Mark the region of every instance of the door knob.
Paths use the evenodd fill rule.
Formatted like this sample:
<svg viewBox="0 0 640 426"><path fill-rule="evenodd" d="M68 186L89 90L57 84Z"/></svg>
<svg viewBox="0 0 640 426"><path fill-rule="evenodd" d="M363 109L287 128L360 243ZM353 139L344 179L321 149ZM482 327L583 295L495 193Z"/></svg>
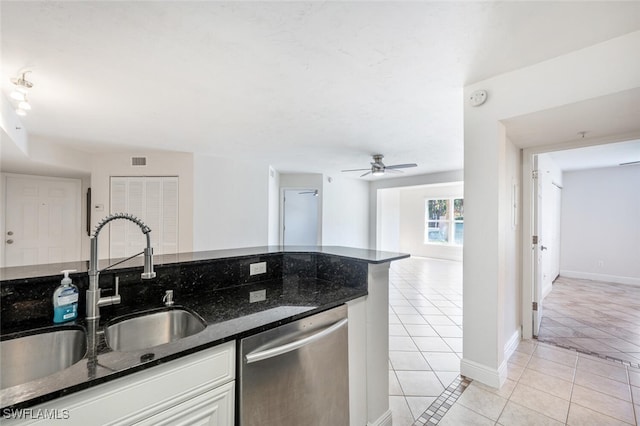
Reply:
<svg viewBox="0 0 640 426"><path fill-rule="evenodd" d="M12 236L13 234L13 232L12 231L8 231L7 234L7 235Z"/></svg>
<svg viewBox="0 0 640 426"><path fill-rule="evenodd" d="M11 239L7 239L9 240L6 240L7 245L8 244L12 244L14 241Z"/></svg>
<svg viewBox="0 0 640 426"><path fill-rule="evenodd" d="M541 246L541 250L546 250L549 248L544 246L542 244Z"/></svg>

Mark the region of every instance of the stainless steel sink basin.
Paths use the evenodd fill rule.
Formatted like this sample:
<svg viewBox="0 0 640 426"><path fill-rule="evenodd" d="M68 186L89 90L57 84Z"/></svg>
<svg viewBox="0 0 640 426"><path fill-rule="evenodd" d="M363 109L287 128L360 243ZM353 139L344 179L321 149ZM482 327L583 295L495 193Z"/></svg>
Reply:
<svg viewBox="0 0 640 426"><path fill-rule="evenodd" d="M105 336L107 344L113 351L132 351L145 349L176 341L203 331L206 327L206 322L194 312L180 307L160 308L118 318L106 324L105 329Z"/></svg>
<svg viewBox="0 0 640 426"><path fill-rule="evenodd" d="M40 329L29 335L20 337L5 336L0 343L0 388L6 388L46 377L71 366L84 358L87 350L87 342L84 330L80 328L70 327Z"/></svg>

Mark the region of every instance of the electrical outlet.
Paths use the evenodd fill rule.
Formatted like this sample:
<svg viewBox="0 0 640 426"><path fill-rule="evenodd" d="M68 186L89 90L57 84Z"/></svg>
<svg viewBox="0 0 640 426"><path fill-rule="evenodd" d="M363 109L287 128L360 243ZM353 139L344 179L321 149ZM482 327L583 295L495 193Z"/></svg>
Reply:
<svg viewBox="0 0 640 426"><path fill-rule="evenodd" d="M266 300L266 289L255 291L249 293L249 302L252 303L258 302Z"/></svg>
<svg viewBox="0 0 640 426"><path fill-rule="evenodd" d="M266 273L267 271L267 263L265 262L258 262L260 263L256 263L250 264L250 276Z"/></svg>

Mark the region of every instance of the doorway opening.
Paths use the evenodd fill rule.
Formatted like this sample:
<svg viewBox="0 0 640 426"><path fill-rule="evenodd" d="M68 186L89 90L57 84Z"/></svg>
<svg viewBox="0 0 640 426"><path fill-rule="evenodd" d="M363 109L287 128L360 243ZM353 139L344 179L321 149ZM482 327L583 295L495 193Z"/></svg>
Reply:
<svg viewBox="0 0 640 426"><path fill-rule="evenodd" d="M282 236L281 240L283 245L310 246L321 245L320 229L319 222L320 218L319 209L319 190L315 188L304 188L300 189L282 189L282 226L281 228Z"/></svg>
<svg viewBox="0 0 640 426"><path fill-rule="evenodd" d="M640 314L640 295L636 286L640 284L640 270L637 255L640 250L640 226L636 223L640 208L640 199L636 189L640 181L640 165L631 163L640 158L640 139L622 142L564 150L534 153L525 151L525 164L531 168L530 191L529 198L531 206L523 212L531 212L530 225L530 243L523 248L530 256L524 255L523 262L530 261L532 286L527 294L527 275L524 276L523 309L529 306L530 330L540 340L588 353L636 364L640 363ZM523 319L523 330L527 324L526 315Z"/></svg>

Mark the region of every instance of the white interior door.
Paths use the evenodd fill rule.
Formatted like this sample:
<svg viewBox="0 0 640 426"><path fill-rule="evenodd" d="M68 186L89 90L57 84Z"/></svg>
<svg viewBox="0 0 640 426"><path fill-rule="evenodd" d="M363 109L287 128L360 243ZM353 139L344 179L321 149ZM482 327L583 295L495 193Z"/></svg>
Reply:
<svg viewBox="0 0 640 426"><path fill-rule="evenodd" d="M17 266L64 262L81 260L81 185L80 180L21 175L6 175L5 227L5 266Z"/></svg>
<svg viewBox="0 0 640 426"><path fill-rule="evenodd" d="M542 317L542 311L543 265L541 245L543 214L542 210L543 204L542 178L539 173L538 156L536 155L533 160L533 174L532 178L533 182L532 186L533 190L533 229L534 241L532 241L532 249L534 253L533 271L534 281L532 289L533 293L533 335L537 336L539 332L540 324Z"/></svg>
<svg viewBox="0 0 640 426"><path fill-rule="evenodd" d="M539 238L541 268L542 276L541 280L542 284L541 290L543 298L550 291L552 286L552 282L555 277L553 274L553 260L556 247L552 244L551 237L554 232L555 222L554 216L556 211L554 201L551 196L553 192L551 178L544 170L540 170L539 177L541 188L541 192L538 197L541 214L541 228L538 234Z"/></svg>
<svg viewBox="0 0 640 426"><path fill-rule="evenodd" d="M560 275L560 252L561 218L562 188L554 183L552 188L554 201L554 216L552 230L552 234L549 239L552 250L551 263L552 280L554 280Z"/></svg>
<svg viewBox="0 0 640 426"><path fill-rule="evenodd" d="M318 198L316 189L297 189L295 190L285 190L283 200L283 245L318 245Z"/></svg>
<svg viewBox="0 0 640 426"><path fill-rule="evenodd" d="M561 189L549 178L544 178L544 193L542 197L543 202L542 209L542 228L540 238L540 245L543 277L542 278L542 295L545 296L551 291L552 283L559 274L560 224L560 215Z"/></svg>

